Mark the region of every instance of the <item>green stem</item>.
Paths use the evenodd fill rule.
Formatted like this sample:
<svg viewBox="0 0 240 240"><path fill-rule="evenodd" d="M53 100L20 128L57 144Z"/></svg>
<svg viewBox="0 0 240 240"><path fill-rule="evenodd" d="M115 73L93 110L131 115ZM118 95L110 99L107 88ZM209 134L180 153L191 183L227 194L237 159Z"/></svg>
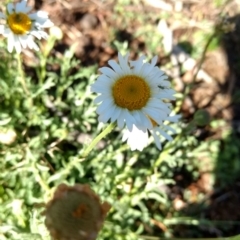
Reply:
<svg viewBox="0 0 240 240"><path fill-rule="evenodd" d="M201 69L206 56L207 51L211 43L216 36L216 32L214 32L209 38L205 46L201 55L201 58L197 66L196 65L196 70L194 75L193 78L192 83L188 85L185 91L185 94L183 95L187 96L189 93L193 85L195 84L197 77L198 74Z"/></svg>
<svg viewBox="0 0 240 240"><path fill-rule="evenodd" d="M84 151L82 155L84 158L87 157L91 150L95 147L98 142L108 134L115 128L116 124L117 123L111 123L94 139L93 140L90 144Z"/></svg>
<svg viewBox="0 0 240 240"><path fill-rule="evenodd" d="M39 81L40 85L42 85L46 77L46 68L47 58L44 57L46 56L40 56L40 64L38 78L39 76Z"/></svg>
<svg viewBox="0 0 240 240"><path fill-rule="evenodd" d="M28 89L25 81L25 77L24 72L22 67L22 63L21 56L20 54L17 54L17 58L18 68L20 75L20 79L19 77L20 81L21 85L22 85L23 89L27 96L30 96L30 93Z"/></svg>
<svg viewBox="0 0 240 240"><path fill-rule="evenodd" d="M217 35L215 31L214 33L212 33L207 42L204 48L202 53L201 58L198 64L197 69L194 75L193 79L193 83L195 83L197 76L200 70L201 69L206 56L207 51L211 43L216 36Z"/></svg>

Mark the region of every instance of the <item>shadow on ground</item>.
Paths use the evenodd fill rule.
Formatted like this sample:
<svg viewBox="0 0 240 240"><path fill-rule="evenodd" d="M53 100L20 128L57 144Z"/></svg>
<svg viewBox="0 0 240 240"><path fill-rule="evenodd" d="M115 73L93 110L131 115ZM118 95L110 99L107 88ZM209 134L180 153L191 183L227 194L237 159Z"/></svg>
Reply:
<svg viewBox="0 0 240 240"><path fill-rule="evenodd" d="M213 174L214 178L214 184L212 190L206 194L203 201L199 204L194 203L187 206L180 210L182 216L191 216L191 219L198 219L198 222L190 221L191 225L185 224L180 224L175 227L174 232L176 237L190 238L195 237L227 237L240 234L240 213L239 209L240 203L240 103L240 18L240 14L228 20L236 27L231 31L222 35L220 39L221 50L225 53L228 65L228 72L225 79L222 84L222 88L221 93L231 100L226 108L231 109L231 117L226 125L218 126L217 132L222 136L218 149L218 155L214 164ZM206 179L205 184L211 185L210 177ZM216 60L215 65L216 72L219 67ZM218 106L220 110L218 114L222 113L222 106ZM206 171L201 177L202 178L204 174L209 175ZM197 182L196 185L200 186Z"/></svg>

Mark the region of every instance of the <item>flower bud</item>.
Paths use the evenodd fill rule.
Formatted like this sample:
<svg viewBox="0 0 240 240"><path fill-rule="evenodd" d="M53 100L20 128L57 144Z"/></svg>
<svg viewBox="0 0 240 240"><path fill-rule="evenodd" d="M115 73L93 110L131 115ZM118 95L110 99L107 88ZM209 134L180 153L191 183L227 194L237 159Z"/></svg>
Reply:
<svg viewBox="0 0 240 240"><path fill-rule="evenodd" d="M197 125L201 127L203 127L209 124L210 122L210 115L207 110L203 109L200 109L196 111L193 118L196 125Z"/></svg>

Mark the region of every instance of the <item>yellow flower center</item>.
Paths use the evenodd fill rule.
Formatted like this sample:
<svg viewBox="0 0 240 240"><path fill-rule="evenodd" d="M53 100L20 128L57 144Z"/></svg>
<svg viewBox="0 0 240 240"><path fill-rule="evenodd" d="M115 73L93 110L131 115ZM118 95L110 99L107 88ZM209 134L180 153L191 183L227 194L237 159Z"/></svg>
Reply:
<svg viewBox="0 0 240 240"><path fill-rule="evenodd" d="M25 34L31 29L32 23L31 19L26 14L19 12L21 13L13 13L8 16L7 21L9 26L13 33L17 35L21 35Z"/></svg>
<svg viewBox="0 0 240 240"><path fill-rule="evenodd" d="M148 84L143 78L133 75L126 75L126 76L119 78L115 83L112 88L112 94L116 105L122 108L126 108L130 111L143 109L142 108L146 105L148 101L151 96L151 93L150 88Z"/></svg>

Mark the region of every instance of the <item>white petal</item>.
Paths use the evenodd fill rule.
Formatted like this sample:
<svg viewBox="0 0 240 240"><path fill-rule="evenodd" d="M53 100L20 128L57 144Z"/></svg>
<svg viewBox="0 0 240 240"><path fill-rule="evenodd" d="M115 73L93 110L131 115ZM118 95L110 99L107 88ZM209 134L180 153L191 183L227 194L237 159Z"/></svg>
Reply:
<svg viewBox="0 0 240 240"><path fill-rule="evenodd" d="M178 122L181 117L181 115L177 115L173 116L169 116L165 119L171 122Z"/></svg>
<svg viewBox="0 0 240 240"><path fill-rule="evenodd" d="M0 18L5 19L6 19L6 17L4 13L0 12Z"/></svg>
<svg viewBox="0 0 240 240"><path fill-rule="evenodd" d="M170 88L171 87L171 83L168 81L164 81L166 80L162 81L161 82L159 86L167 88Z"/></svg>
<svg viewBox="0 0 240 240"><path fill-rule="evenodd" d="M111 118L111 122L115 122L119 117L121 113L121 109L119 107L115 107L115 111Z"/></svg>
<svg viewBox="0 0 240 240"><path fill-rule="evenodd" d="M21 45L18 37L16 36L14 36L14 46L16 50L16 51L18 54L21 53Z"/></svg>
<svg viewBox="0 0 240 240"><path fill-rule="evenodd" d="M149 64L144 64L142 68L141 69L141 73L140 71L141 75L142 75L146 77L147 77L147 76L152 70L153 68L154 67Z"/></svg>
<svg viewBox="0 0 240 240"><path fill-rule="evenodd" d="M5 29L4 26L5 25L0 25L0 34L3 34Z"/></svg>
<svg viewBox="0 0 240 240"><path fill-rule="evenodd" d="M39 27L40 28L48 28L54 26L53 22L48 18L48 14L46 12L42 11L39 11L34 13L28 14L28 15L31 20L34 20L34 24L38 30Z"/></svg>
<svg viewBox="0 0 240 240"><path fill-rule="evenodd" d="M174 98L173 94L169 94L169 93L165 91L161 91L160 93L159 91L158 97L163 99L174 100L175 100L175 96ZM175 95L175 90L174 93Z"/></svg>
<svg viewBox="0 0 240 240"><path fill-rule="evenodd" d="M123 133L122 141L124 142L125 141L128 139L130 132L127 130L126 129Z"/></svg>
<svg viewBox="0 0 240 240"><path fill-rule="evenodd" d="M120 51L118 54L119 63L122 70L127 74L131 73L130 72L130 68L128 64L128 58L129 54L126 55L125 58L120 54Z"/></svg>
<svg viewBox="0 0 240 240"><path fill-rule="evenodd" d="M14 10L14 6L13 3L8 3L7 6L7 12L10 14L12 14Z"/></svg>
<svg viewBox="0 0 240 240"><path fill-rule="evenodd" d="M21 1L23 2L17 3L15 8L16 12L20 12L27 13L32 10L32 7L28 6L27 5L27 1L25 0Z"/></svg>
<svg viewBox="0 0 240 240"><path fill-rule="evenodd" d="M109 121L109 116L105 115L108 113L106 111L105 114L103 114L99 115L98 120L98 121L103 123L107 123L108 119Z"/></svg>
<svg viewBox="0 0 240 240"><path fill-rule="evenodd" d="M146 115L141 111L134 111L134 118L135 118L137 122L136 127L142 130L145 130L151 128L151 124L152 126L151 122L147 116L146 118Z"/></svg>
<svg viewBox="0 0 240 240"><path fill-rule="evenodd" d="M151 131L151 133L154 139L154 141L158 149L161 150L162 148L160 138L156 133L155 131Z"/></svg>
<svg viewBox="0 0 240 240"><path fill-rule="evenodd" d="M108 61L108 62L111 67L112 67L115 72L119 74L123 74L123 72L121 68L116 62L117 61L111 60Z"/></svg>
<svg viewBox="0 0 240 240"><path fill-rule="evenodd" d="M136 71L140 70L142 65L143 65L143 61L145 58L145 56L141 56L138 60L134 61L130 61L130 66L135 68Z"/></svg>
<svg viewBox="0 0 240 240"><path fill-rule="evenodd" d="M16 7L15 8L16 12L21 12L25 9L27 2L26 0L22 0L21 2L16 3Z"/></svg>
<svg viewBox="0 0 240 240"><path fill-rule="evenodd" d="M127 140L127 144L130 146L131 150L137 150L141 151L147 146L148 142L148 132L146 131L139 130L134 124L133 127L132 131L130 131L126 129L124 132L122 140L125 141Z"/></svg>
<svg viewBox="0 0 240 240"><path fill-rule="evenodd" d="M151 61L151 65L155 66L157 62L158 58L157 56L154 56Z"/></svg>
<svg viewBox="0 0 240 240"><path fill-rule="evenodd" d="M8 36L8 47L7 47L9 52L12 53L15 43L14 38L14 36L11 32Z"/></svg>
<svg viewBox="0 0 240 240"><path fill-rule="evenodd" d="M95 98L93 102L95 103L99 103L110 98L111 98L111 96L106 94L107 95L103 94L105 95L100 95Z"/></svg>
<svg viewBox="0 0 240 240"><path fill-rule="evenodd" d="M35 20L44 19L48 19L48 15L47 12L43 11L37 11L37 12L29 14L29 18Z"/></svg>
<svg viewBox="0 0 240 240"><path fill-rule="evenodd" d="M113 102L112 99L109 99L105 101L100 105L98 106L97 111L98 114L104 113L106 111L111 107L113 106Z"/></svg>
<svg viewBox="0 0 240 240"><path fill-rule="evenodd" d="M40 30L39 33L41 37L41 38L46 39L48 38L48 34L45 32Z"/></svg>
<svg viewBox="0 0 240 240"><path fill-rule="evenodd" d="M28 37L25 35L23 36L19 36L18 38L23 48L26 48L27 46Z"/></svg>
<svg viewBox="0 0 240 240"><path fill-rule="evenodd" d="M110 119L111 119L111 118L115 113L116 106L113 106L111 107L101 115L99 116L99 120L100 118L102 122L105 123ZM112 122L114 122L113 120Z"/></svg>
<svg viewBox="0 0 240 240"><path fill-rule="evenodd" d="M111 68L107 67L103 67L98 70L107 76L111 79L112 78L116 78L118 75L117 76L116 72L114 72Z"/></svg>
<svg viewBox="0 0 240 240"><path fill-rule="evenodd" d="M105 86L100 83L102 82L96 82L92 85L91 86L90 90L93 92L105 94L109 94L109 86Z"/></svg>
<svg viewBox="0 0 240 240"><path fill-rule="evenodd" d="M31 34L32 35L38 39L42 39L41 38L47 39L48 38L48 34L46 32L39 30L33 30L30 32Z"/></svg>
<svg viewBox="0 0 240 240"><path fill-rule="evenodd" d="M27 41L28 47L31 49L35 49L33 50L39 51L39 47L37 45L34 41L32 37L30 36L29 36Z"/></svg>
<svg viewBox="0 0 240 240"><path fill-rule="evenodd" d="M119 116L117 120L117 124L120 129L123 128L123 127L125 123L126 116L125 115L126 112L123 110L121 110Z"/></svg>
<svg viewBox="0 0 240 240"><path fill-rule="evenodd" d="M4 25L3 33L2 34L6 37L10 34L14 34L12 32L8 27L7 29Z"/></svg>
<svg viewBox="0 0 240 240"><path fill-rule="evenodd" d="M172 141L174 139L164 131L161 129L159 127L157 131L159 131L161 135L169 141Z"/></svg>
<svg viewBox="0 0 240 240"><path fill-rule="evenodd" d="M126 125L130 132L131 131L133 127L134 126L132 125L137 123L134 117L130 111L124 109L126 118L125 117L126 121Z"/></svg>
<svg viewBox="0 0 240 240"><path fill-rule="evenodd" d="M147 107L156 108L158 108L168 111L168 106L162 102L158 99L154 98L153 98L147 103Z"/></svg>
<svg viewBox="0 0 240 240"><path fill-rule="evenodd" d="M167 125L163 125L162 127L168 131L171 131L172 133L176 133L175 129L174 129L171 127Z"/></svg>
<svg viewBox="0 0 240 240"><path fill-rule="evenodd" d="M100 75L97 79L97 81L103 83L104 82L106 84L112 83L113 81L113 79L105 75Z"/></svg>
<svg viewBox="0 0 240 240"><path fill-rule="evenodd" d="M167 118L167 114L165 112L158 109L148 108L144 108L144 111L146 114L148 116L158 123L162 122L161 121L166 119Z"/></svg>
<svg viewBox="0 0 240 240"><path fill-rule="evenodd" d="M109 91L110 91L110 87L112 86L114 80L113 80L110 78L104 75L100 75L97 79L95 83L92 84L92 86L99 87L97 88L103 89L107 88L108 90ZM103 87L105 88L102 88Z"/></svg>
<svg viewBox="0 0 240 240"><path fill-rule="evenodd" d="M37 31L33 30L32 32L31 30L31 35L32 35L39 39L40 40L42 36L41 37L40 31Z"/></svg>
<svg viewBox="0 0 240 240"><path fill-rule="evenodd" d="M41 24L41 28L49 28L54 26L54 23L49 19L48 19Z"/></svg>
<svg viewBox="0 0 240 240"><path fill-rule="evenodd" d="M133 116L136 122L135 126L136 125L140 125L142 121L142 116L139 111L132 111Z"/></svg>
<svg viewBox="0 0 240 240"><path fill-rule="evenodd" d="M154 67L152 71L152 74L150 76L152 79L152 81L155 81L159 83L163 81L165 79L167 79L167 77L161 70L157 68L156 70L155 67Z"/></svg>

